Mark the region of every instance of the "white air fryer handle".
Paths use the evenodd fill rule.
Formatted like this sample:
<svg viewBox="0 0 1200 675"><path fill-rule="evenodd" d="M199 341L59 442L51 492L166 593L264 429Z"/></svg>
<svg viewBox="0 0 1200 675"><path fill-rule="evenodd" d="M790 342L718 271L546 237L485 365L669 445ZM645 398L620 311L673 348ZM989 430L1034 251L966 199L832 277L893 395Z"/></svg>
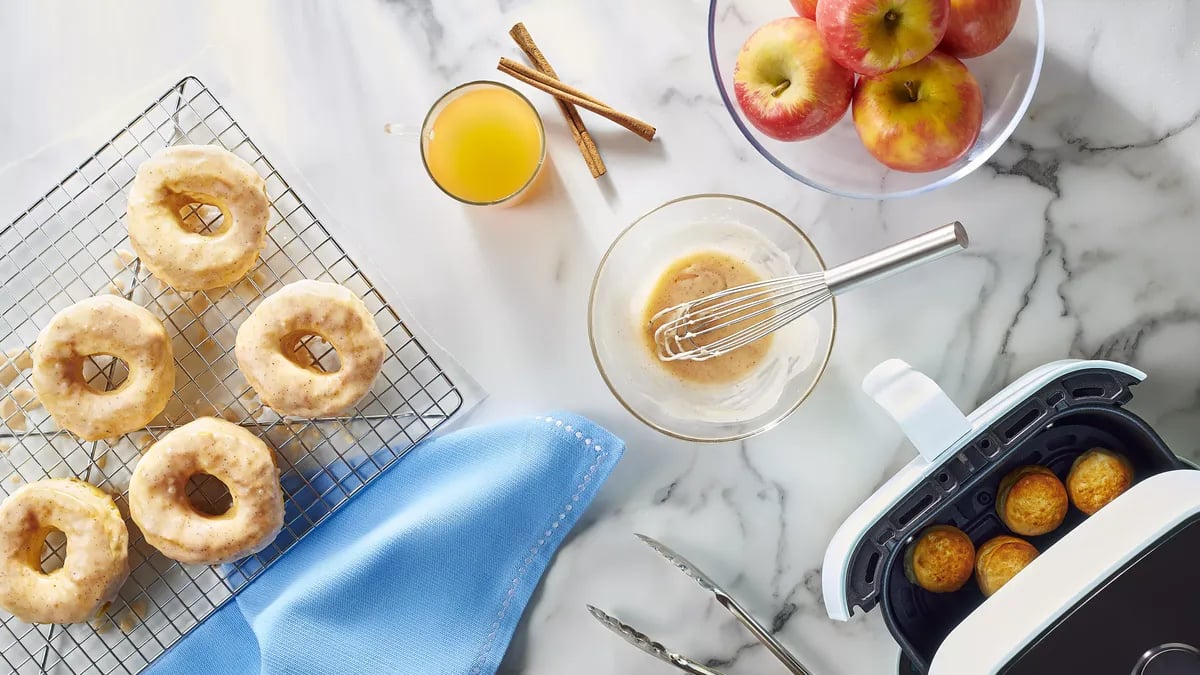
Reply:
<svg viewBox="0 0 1200 675"><path fill-rule="evenodd" d="M934 463L960 440L973 432L972 426L965 416L934 381L902 360L891 359L874 368L863 380L863 390L877 402L898 423L921 456L930 463Z"/></svg>

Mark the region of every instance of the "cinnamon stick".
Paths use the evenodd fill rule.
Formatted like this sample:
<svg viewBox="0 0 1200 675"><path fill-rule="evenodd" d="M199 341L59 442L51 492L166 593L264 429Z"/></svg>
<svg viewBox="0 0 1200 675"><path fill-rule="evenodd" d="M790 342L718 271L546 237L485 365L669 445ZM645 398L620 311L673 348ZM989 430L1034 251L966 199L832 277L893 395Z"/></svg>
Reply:
<svg viewBox="0 0 1200 675"><path fill-rule="evenodd" d="M566 100L555 98L556 102L593 177L598 178L606 173L606 167L592 138L575 106ZM509 34L534 66L542 73L556 79L558 76L523 24L519 22L510 29Z"/></svg>
<svg viewBox="0 0 1200 675"><path fill-rule="evenodd" d="M498 65L499 70L527 84L599 115L633 132L647 141L653 140L656 130L652 125L625 113L620 112L587 94L543 73L506 58L502 57Z"/></svg>

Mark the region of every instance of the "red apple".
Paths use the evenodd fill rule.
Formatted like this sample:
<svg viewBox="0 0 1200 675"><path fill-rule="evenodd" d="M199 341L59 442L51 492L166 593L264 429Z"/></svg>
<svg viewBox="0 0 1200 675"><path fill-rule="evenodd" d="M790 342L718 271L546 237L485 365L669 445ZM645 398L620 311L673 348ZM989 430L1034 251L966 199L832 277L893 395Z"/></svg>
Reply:
<svg viewBox="0 0 1200 675"><path fill-rule="evenodd" d="M885 73L918 62L935 49L945 33L949 17L949 0L822 0L818 6L816 20L823 40L832 57L844 66L858 73L870 76Z"/></svg>
<svg viewBox="0 0 1200 675"><path fill-rule="evenodd" d="M971 149L978 137L982 123L983 104L981 91L975 79L963 63L955 57L936 51L914 65L878 76L860 78L854 93L852 112L855 125L861 140L874 157L890 168L911 172L935 171L954 163Z"/></svg>
<svg viewBox="0 0 1200 675"><path fill-rule="evenodd" d="M950 10L948 27L939 49L958 58L977 57L992 51L1002 43L1012 31L1019 12L1020 0L950 0Z"/></svg>
<svg viewBox="0 0 1200 675"><path fill-rule="evenodd" d="M775 20L761 27L748 38L740 51L733 73L735 95L741 109L756 128L771 138L786 141L802 140L826 131L844 115L853 93L854 75L834 61L825 50L814 22L801 17L789 17Z"/></svg>
<svg viewBox="0 0 1200 675"><path fill-rule="evenodd" d="M801 16L815 20L816 16L816 11L818 0L790 0L795 11Z"/></svg>

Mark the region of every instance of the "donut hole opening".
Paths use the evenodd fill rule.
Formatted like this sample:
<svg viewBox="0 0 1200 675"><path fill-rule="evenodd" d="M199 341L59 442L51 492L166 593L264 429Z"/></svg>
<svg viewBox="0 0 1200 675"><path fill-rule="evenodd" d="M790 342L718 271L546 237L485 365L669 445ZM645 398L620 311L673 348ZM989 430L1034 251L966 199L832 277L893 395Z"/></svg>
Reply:
<svg viewBox="0 0 1200 675"><path fill-rule="evenodd" d="M67 554L67 539L64 533L56 528L51 528L42 542L40 558L40 568L43 573L48 574L62 568Z"/></svg>
<svg viewBox="0 0 1200 675"><path fill-rule="evenodd" d="M320 335L313 333L296 333L285 338L281 344L281 349L284 356L294 363L304 368L318 372L329 373L334 373L340 370L341 366L340 360L334 347Z"/></svg>
<svg viewBox="0 0 1200 675"><path fill-rule="evenodd" d="M192 507L199 513L210 516L219 516L224 514L232 507L232 497L226 485L216 477L203 473L198 473L189 478L186 488L187 498Z"/></svg>
<svg viewBox="0 0 1200 675"><path fill-rule="evenodd" d="M112 392L120 388L127 379L129 372L128 364L118 357L107 354L95 354L82 359L81 368L81 377L89 388L98 393Z"/></svg>
<svg viewBox="0 0 1200 675"><path fill-rule="evenodd" d="M219 206L202 202L189 201L179 208L180 224L185 231L206 236L212 236L224 232L230 219L226 219L226 215Z"/></svg>

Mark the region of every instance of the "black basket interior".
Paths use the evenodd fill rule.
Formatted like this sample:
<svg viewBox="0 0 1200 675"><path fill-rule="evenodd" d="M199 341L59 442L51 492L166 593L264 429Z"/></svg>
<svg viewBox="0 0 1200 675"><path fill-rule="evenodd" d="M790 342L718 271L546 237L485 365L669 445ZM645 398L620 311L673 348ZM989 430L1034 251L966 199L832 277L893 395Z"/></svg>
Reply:
<svg viewBox="0 0 1200 675"><path fill-rule="evenodd" d="M1120 407L1102 404L1069 409L1051 417L1042 429L1008 451L1003 459L971 479L955 496L922 519L922 527L934 524L954 525L964 531L977 546L998 535L1011 534L999 519L995 509L995 492L1002 477L1014 468L1031 464L1046 466L1064 480L1076 456L1093 447L1103 447L1123 453L1136 469L1135 483L1157 473L1186 467L1143 420ZM880 602L886 624L917 672L925 672L935 653L949 633L985 600L974 579L958 592L942 594L931 593L912 584L904 574L904 553L911 535L904 544L894 548L887 560ZM1040 551L1044 551L1085 519L1085 515L1072 506L1063 524L1052 533L1027 539Z"/></svg>

